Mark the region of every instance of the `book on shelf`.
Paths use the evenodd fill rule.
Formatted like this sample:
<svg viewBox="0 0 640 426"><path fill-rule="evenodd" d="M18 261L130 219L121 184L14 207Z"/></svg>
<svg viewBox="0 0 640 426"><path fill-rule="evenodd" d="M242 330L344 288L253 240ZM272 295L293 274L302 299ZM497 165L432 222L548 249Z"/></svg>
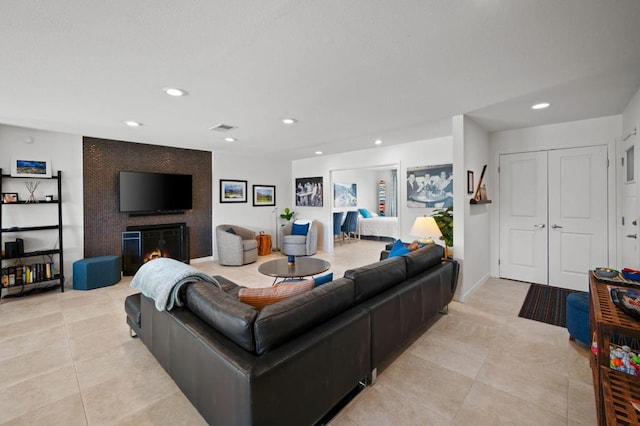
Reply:
<svg viewBox="0 0 640 426"><path fill-rule="evenodd" d="M8 266L1 269L1 282L3 287L8 287L28 284L32 284L49 280L55 279L55 266L53 262L46 262L42 263L37 263L21 265Z"/></svg>

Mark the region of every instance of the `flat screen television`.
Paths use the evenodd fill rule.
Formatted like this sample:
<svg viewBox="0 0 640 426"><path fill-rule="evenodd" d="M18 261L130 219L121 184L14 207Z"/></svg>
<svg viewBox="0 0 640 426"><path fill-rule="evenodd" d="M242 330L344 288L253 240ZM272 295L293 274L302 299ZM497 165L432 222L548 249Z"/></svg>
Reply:
<svg viewBox="0 0 640 426"><path fill-rule="evenodd" d="M158 213L177 212L192 209L192 175L153 173L125 171L120 171L118 188L119 194L119 211L129 213Z"/></svg>

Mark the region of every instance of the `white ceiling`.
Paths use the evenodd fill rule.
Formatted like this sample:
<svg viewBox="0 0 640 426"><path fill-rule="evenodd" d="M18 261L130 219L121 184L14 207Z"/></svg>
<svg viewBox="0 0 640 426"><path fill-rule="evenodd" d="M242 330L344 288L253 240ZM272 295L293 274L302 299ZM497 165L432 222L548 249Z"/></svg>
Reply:
<svg viewBox="0 0 640 426"><path fill-rule="evenodd" d="M294 159L313 156L316 149L328 154L372 147L378 137L389 145L451 134L451 116L466 113L489 131L493 131L620 114L640 85L640 0L327 0L195 1L121 0L2 0L0 7L0 123L99 137L207 150L245 151ZM168 85L188 90L188 97L170 98L160 90ZM208 128L221 122L239 127L228 133L211 132ZM544 111L532 111L529 106L543 100L553 105ZM291 116L300 120L296 126L284 126L278 119ZM129 128L122 123L127 119L145 123L141 128ZM233 136L239 141L225 144L223 136Z"/></svg>

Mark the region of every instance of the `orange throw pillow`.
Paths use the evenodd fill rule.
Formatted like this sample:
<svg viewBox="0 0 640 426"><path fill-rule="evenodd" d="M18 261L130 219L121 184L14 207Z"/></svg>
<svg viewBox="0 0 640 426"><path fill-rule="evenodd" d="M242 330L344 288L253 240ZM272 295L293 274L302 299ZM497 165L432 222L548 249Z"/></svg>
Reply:
<svg viewBox="0 0 640 426"><path fill-rule="evenodd" d="M238 295L239 301L253 306L258 309L261 309L268 305L272 304L297 294L313 289L315 285L314 280L302 280L304 281L283 282L273 286L264 288L244 288L240 289Z"/></svg>
<svg viewBox="0 0 640 426"><path fill-rule="evenodd" d="M412 251L416 250L420 247L417 241L413 241L408 247L410 251Z"/></svg>

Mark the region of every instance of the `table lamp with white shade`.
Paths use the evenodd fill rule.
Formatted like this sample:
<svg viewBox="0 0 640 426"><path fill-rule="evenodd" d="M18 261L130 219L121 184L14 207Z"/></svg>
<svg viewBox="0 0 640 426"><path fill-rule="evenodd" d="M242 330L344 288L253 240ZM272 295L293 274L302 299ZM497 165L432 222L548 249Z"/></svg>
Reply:
<svg viewBox="0 0 640 426"><path fill-rule="evenodd" d="M420 237L417 241L423 244L430 244L434 243L433 238L438 238L442 236L442 234L434 218L429 216L424 216L416 218L410 232L410 235Z"/></svg>

